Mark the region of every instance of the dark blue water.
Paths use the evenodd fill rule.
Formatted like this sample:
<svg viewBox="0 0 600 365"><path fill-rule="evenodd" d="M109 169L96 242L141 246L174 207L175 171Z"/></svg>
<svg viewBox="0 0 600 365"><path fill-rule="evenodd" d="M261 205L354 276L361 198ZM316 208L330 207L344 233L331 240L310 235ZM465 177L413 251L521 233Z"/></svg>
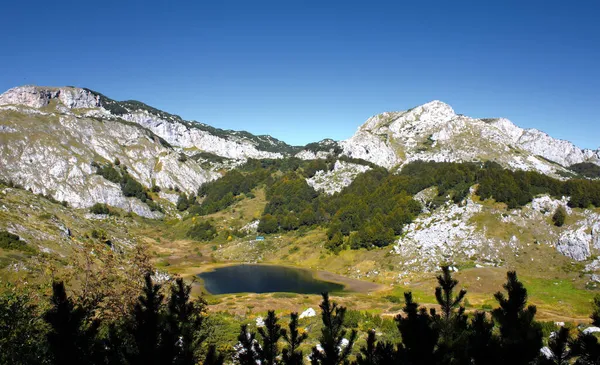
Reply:
<svg viewBox="0 0 600 365"><path fill-rule="evenodd" d="M245 293L256 293L287 292L305 294L319 294L326 291L329 292L342 291L344 287L339 284L315 279L309 271L305 270L281 266L255 265L249 265L243 264L238 265L222 267L209 272L205 272L198 275L204 282L204 286L207 291L212 294Z"/></svg>

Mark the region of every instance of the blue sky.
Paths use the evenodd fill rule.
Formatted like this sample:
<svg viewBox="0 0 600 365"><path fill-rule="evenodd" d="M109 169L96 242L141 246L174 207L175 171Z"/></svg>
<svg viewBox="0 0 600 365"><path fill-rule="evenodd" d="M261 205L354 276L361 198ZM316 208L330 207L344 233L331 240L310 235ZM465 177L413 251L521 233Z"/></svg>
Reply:
<svg viewBox="0 0 600 365"><path fill-rule="evenodd" d="M476 117L507 117L521 127L540 129L555 137L570 140L584 148L600 147L600 2L596 1L355 1L108 1L8 2L1 7L0 26L4 35L0 51L0 90L23 84L88 86L117 100L135 99L181 116L223 128L247 130L257 134L270 134L294 145L327 138L347 139L367 117L384 111L403 110L438 98L453 106L456 112Z"/></svg>

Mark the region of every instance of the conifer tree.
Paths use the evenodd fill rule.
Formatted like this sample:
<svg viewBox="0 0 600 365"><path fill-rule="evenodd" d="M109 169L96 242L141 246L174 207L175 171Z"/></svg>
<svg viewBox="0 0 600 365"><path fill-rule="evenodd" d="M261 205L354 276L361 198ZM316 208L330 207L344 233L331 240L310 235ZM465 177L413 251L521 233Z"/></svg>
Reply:
<svg viewBox="0 0 600 365"><path fill-rule="evenodd" d="M468 340L467 350L473 364L474 365L489 365L496 364L497 359L498 345L497 339L493 332L494 325L493 321L487 320L485 312L476 312L469 325Z"/></svg>
<svg viewBox="0 0 600 365"><path fill-rule="evenodd" d="M581 331L576 340L572 344L572 355L578 357L575 363L577 365L585 365L600 364L600 343L597 337L590 333L586 334ZM594 298L593 305L593 311L591 317L593 326L600 326L600 295L598 295Z"/></svg>
<svg viewBox="0 0 600 365"><path fill-rule="evenodd" d="M554 213L552 217L552 220L555 226L560 227L564 225L567 213L566 212L565 208L562 206L558 206Z"/></svg>
<svg viewBox="0 0 600 365"><path fill-rule="evenodd" d="M338 307L337 303L330 301L328 293L322 293L323 300L320 306L322 314L322 318L323 326L319 340L321 350L314 346L310 357L311 363L317 365L330 365L349 364L348 359L357 336L356 330L352 330L345 346L343 344L344 337L347 332L343 325L346 312L346 307Z"/></svg>
<svg viewBox="0 0 600 365"><path fill-rule="evenodd" d="M360 352L357 356L356 360L353 364L358 365L381 365L392 364L396 362L396 352L393 345L388 342L383 343L381 342L377 342L375 330L371 329L368 333L366 346L361 347Z"/></svg>
<svg viewBox="0 0 600 365"><path fill-rule="evenodd" d="M306 332L300 333L298 329L298 313L294 312L291 315L289 326L289 332L282 328L282 335L288 346L282 350L282 361L284 365L303 365L303 354L301 350L299 350L300 345L307 339L308 335Z"/></svg>
<svg viewBox="0 0 600 365"><path fill-rule="evenodd" d="M239 344L235 358L237 364L244 365L256 365L259 358L257 352L258 345L255 339L255 333L248 331L246 324L240 326L241 328L240 333L238 337Z"/></svg>
<svg viewBox="0 0 600 365"><path fill-rule="evenodd" d="M215 345L210 345L207 352L205 359L202 364L205 365L223 365L224 361L224 355L218 353Z"/></svg>
<svg viewBox="0 0 600 365"><path fill-rule="evenodd" d="M466 349L467 347L467 317L465 314L465 309L462 303L466 294L466 290L461 289L455 297L454 290L458 283L458 281L452 277L449 266L442 266L442 274L437 276L439 286L435 290L436 299L441 308L441 312L440 316L436 316L434 320L440 335L438 347L438 356L441 364L460 364L468 362Z"/></svg>
<svg viewBox="0 0 600 365"><path fill-rule="evenodd" d="M492 315L499 327L501 352L503 362L512 365L527 364L536 359L542 346L542 333L541 326L534 320L536 312L536 307L532 305L526 307L527 301L527 291L523 284L517 278L516 272L512 271L507 273L507 281L503 286L507 292L507 296L500 292L495 293L495 298L498 302L500 307L493 310Z"/></svg>
<svg viewBox="0 0 600 365"><path fill-rule="evenodd" d="M537 364L542 365L570 365L571 363L572 353L568 347L569 339L569 329L565 327L561 327L559 331L555 332L553 337L549 340L548 347L551 353L550 357L548 357L544 354L540 354L538 359Z"/></svg>
<svg viewBox="0 0 600 365"><path fill-rule="evenodd" d="M161 286L153 283L150 274L148 273L144 277L145 283L142 295L139 296L133 311L133 321L130 326L129 331L133 338L135 345L133 350L128 354L129 362L133 365L165 364L165 357L161 349L161 333L161 308L164 297L160 292Z"/></svg>
<svg viewBox="0 0 600 365"><path fill-rule="evenodd" d="M190 300L191 285L186 285L182 278L177 278L175 282L170 289L170 293L167 316L167 331L165 331L163 343L163 351L172 354L173 364L188 365L195 365L198 361L198 351L205 337L200 335L203 324L203 314L205 310L205 302L201 299L193 301Z"/></svg>
<svg viewBox="0 0 600 365"><path fill-rule="evenodd" d="M368 333L366 345L360 348L360 352L357 356L355 365L374 365L379 364L377 361L377 356L376 352L377 346L376 335L375 330L371 329Z"/></svg>
<svg viewBox="0 0 600 365"><path fill-rule="evenodd" d="M427 312L426 308L418 309L418 303L414 302L411 291L404 294L405 300L405 305L403 309L404 316L398 315L395 319L402 338L402 344L399 350L399 357L406 363L412 365L430 365L435 364L435 356L434 352L439 338L439 333L433 324L435 315L435 310Z"/></svg>
<svg viewBox="0 0 600 365"><path fill-rule="evenodd" d="M269 310L267 316L264 321L264 327L258 328L258 332L261 338L261 346L257 350L261 363L261 364L272 365L276 364L276 360L280 353L278 343L282 335L282 328L278 323L278 319L273 310Z"/></svg>
<svg viewBox="0 0 600 365"><path fill-rule="evenodd" d="M595 365L600 364L600 344L597 338L591 333L585 334L582 331L572 345L572 354L578 358L575 362L576 365Z"/></svg>
<svg viewBox="0 0 600 365"><path fill-rule="evenodd" d="M47 335L48 347L54 364L60 365L81 364L91 364L99 354L97 350L95 341L99 326L99 322L93 320L89 320L89 312L84 308L77 305L67 296L64 284L63 282L53 282L52 286L53 292L51 299L51 308L45 313L44 320L49 324L50 329Z"/></svg>

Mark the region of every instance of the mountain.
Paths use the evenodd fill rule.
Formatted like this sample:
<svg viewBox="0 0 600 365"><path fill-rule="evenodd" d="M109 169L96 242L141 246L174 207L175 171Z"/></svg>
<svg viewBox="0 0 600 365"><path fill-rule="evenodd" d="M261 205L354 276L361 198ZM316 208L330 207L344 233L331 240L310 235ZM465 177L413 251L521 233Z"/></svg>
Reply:
<svg viewBox="0 0 600 365"><path fill-rule="evenodd" d="M2 145L0 152L0 178L21 185L35 193L49 195L76 208L89 207L98 201L149 217L161 216L139 200L124 195L118 183L109 181L96 173L92 163L110 163L119 160L132 178L148 189L153 186L162 187L161 197L167 201L176 202L178 191L193 193L204 183L220 177L222 172L232 168L249 158L260 159L275 159L293 156L303 159L347 157L364 160L389 169L397 169L414 160L453 161L479 161L492 160L512 169L534 170L557 177L569 175L568 165L585 162L600 164L600 151L581 150L569 142L555 139L537 130L524 130L505 119L476 119L457 114L449 105L435 101L404 111L379 114L366 121L350 139L339 142L328 139L301 147L292 146L266 135L259 136L243 131L223 130L201 123L184 120L179 116L162 111L137 101L116 101L88 88L23 86L11 89L0 95L0 138ZM357 174L365 171L365 167L345 161L330 173L322 172L309 182L317 188L332 193L348 185Z"/></svg>
<svg viewBox="0 0 600 365"><path fill-rule="evenodd" d="M433 101L406 111L382 113L367 120L350 139L340 142L344 154L369 161L389 169L394 168L415 160L434 161L480 161L491 160L511 169L533 170L556 176L567 172L566 168L574 164L586 162L600 164L600 150L580 149L570 142L553 138L538 130L520 128L507 119L477 119L458 114L448 105L440 101Z"/></svg>
<svg viewBox="0 0 600 365"><path fill-rule="evenodd" d="M220 171L248 158L281 158L295 148L269 136L256 136L247 132L218 129L204 124L188 121L136 101L117 102L91 90L71 87L49 87L25 86L11 89L0 96L0 140L2 144L0 155L0 178L23 186L37 193L51 196L76 208L88 207L96 203L104 203L149 217L161 216L137 199L125 197L117 183L109 181L94 173L93 162L110 163L118 159L133 178L147 188L154 186L194 193L201 184L221 176ZM176 200L178 195L164 194L166 199Z"/></svg>

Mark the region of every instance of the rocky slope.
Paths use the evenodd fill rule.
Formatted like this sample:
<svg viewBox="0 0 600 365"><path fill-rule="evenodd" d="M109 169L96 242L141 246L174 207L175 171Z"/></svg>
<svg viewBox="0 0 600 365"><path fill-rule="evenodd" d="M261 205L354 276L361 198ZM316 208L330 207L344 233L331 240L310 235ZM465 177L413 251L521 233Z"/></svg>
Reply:
<svg viewBox="0 0 600 365"><path fill-rule="evenodd" d="M109 181L96 174L91 162L111 162L118 158L137 181L146 186L176 187L186 192L195 192L200 184L221 176L212 169L207 169L194 160L182 161L178 151L152 132L138 125L110 115L98 108L89 108L97 104L98 100L79 89L41 90L33 88L28 92L18 93L14 90L0 97L0 125L0 179L11 181L37 193L51 196L59 201L65 201L71 206L78 208L88 207L97 202L104 203L148 217L159 217L159 212L152 212L148 206L137 199L124 197L119 185Z"/></svg>
<svg viewBox="0 0 600 365"><path fill-rule="evenodd" d="M98 201L146 216L159 216L138 200L124 197L119 186L95 174L92 161L109 162L119 159L135 179L148 188L155 185L165 188L175 188L192 194L202 183L220 177L218 171L227 170L249 158L278 158L293 156L304 159L329 158L342 155L365 160L390 169L397 168L413 160L455 161L493 160L513 169L535 170L557 177L570 173L565 167L578 162L600 163L600 151L581 150L569 142L555 139L537 130L523 130L505 119L476 119L456 114L450 106L439 101L431 102L407 111L384 113L370 118L350 139L339 142L328 139L309 144L303 148L291 146L269 136L257 136L241 131L221 130L202 123L191 122L136 101L116 101L92 90L72 87L50 87L24 86L11 89L0 96L0 179L17 183L37 193L50 195L75 207L89 207ZM318 173L309 183L319 190L334 193L350 183L355 176L366 169L362 166L338 162L334 171ZM162 192L165 202L175 200L174 192Z"/></svg>
<svg viewBox="0 0 600 365"><path fill-rule="evenodd" d="M448 105L439 101L433 101L406 111L382 113L367 120L350 139L340 142L344 154L349 156L366 160L388 168L394 168L415 160L454 161L493 160L507 167L515 169L534 170L555 176L566 172L564 168L576 163L589 162L600 164L600 150L583 150L569 142L553 138L538 130L519 128L507 119L476 119L458 114Z"/></svg>
<svg viewBox="0 0 600 365"><path fill-rule="evenodd" d="M175 188L188 193L195 193L202 183L220 177L218 170L231 168L247 158L280 158L294 148L269 136L255 136L246 132L221 130L201 123L190 122L135 101L117 102L91 90L71 87L54 88L50 87L24 86L11 89L0 96L0 178L20 185L37 193L51 196L76 208L84 208L100 202L148 217L159 217L159 213L151 211L147 205L134 198L126 198L118 185L95 174L92 162L111 162L118 159L135 179L148 188L154 185L164 188ZM174 194L163 194L167 201L173 201Z"/></svg>
<svg viewBox="0 0 600 365"><path fill-rule="evenodd" d="M434 272L443 262L469 262L478 266L504 266L507 261L517 261L527 257L527 264L533 266L546 264L559 261L570 262L590 262L582 272L592 273L600 269L600 265L595 265L593 260L600 251L600 209L572 209L567 206L568 199L557 200L546 196L538 197L521 209L507 210L504 206L488 202L482 202L473 194L460 204L448 204L430 211L426 209L414 222L407 226L404 233L394 246L393 250L407 271L426 272ZM563 206L567 212L569 222L561 227L556 227L550 219L558 206ZM419 198L427 207L428 197ZM437 194L422 194L432 197Z"/></svg>
<svg viewBox="0 0 600 365"><path fill-rule="evenodd" d="M54 100L58 101L61 111L66 111L70 109L90 109L87 114L99 117L117 117L140 125L150 130L174 146L211 153L223 157L235 159L260 158L279 158L288 152L295 151L295 148L269 136L256 136L244 131L223 130L200 123L184 120L178 116L156 109L137 101L116 101L92 90L72 87L62 87L58 88L31 86L24 86L11 89L0 95L0 105L20 105L35 108L41 108L48 105Z"/></svg>

